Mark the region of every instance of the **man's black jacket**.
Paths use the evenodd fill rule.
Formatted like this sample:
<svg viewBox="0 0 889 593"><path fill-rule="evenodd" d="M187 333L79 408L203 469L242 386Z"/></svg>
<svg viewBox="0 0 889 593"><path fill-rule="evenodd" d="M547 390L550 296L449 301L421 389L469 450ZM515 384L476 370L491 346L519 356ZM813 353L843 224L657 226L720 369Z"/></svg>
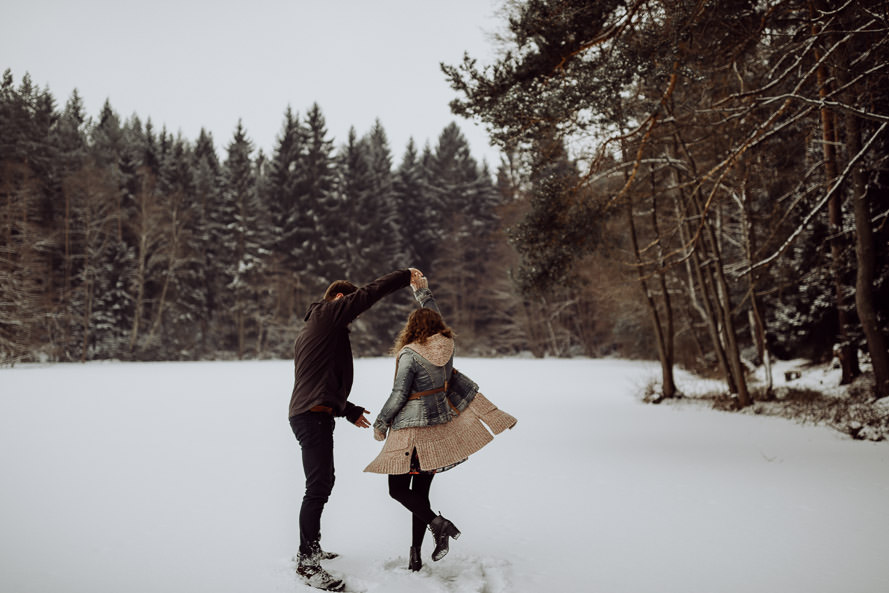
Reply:
<svg viewBox="0 0 889 593"><path fill-rule="evenodd" d="M385 275L336 301L319 301L311 304L305 318L306 324L297 337L294 346L295 380L289 408L289 417L305 412L318 405L330 406L336 416L346 416L349 421L354 423L364 411L362 407L354 405L347 401L353 383L353 361L348 326L352 321L382 298L401 288L408 286L411 278L411 270L405 269Z"/></svg>

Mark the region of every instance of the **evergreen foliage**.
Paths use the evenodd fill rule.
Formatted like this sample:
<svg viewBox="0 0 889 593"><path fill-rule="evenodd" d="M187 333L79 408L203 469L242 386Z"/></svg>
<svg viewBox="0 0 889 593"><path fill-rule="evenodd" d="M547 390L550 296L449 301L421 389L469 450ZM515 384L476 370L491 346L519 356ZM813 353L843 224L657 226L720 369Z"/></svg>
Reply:
<svg viewBox="0 0 889 593"><path fill-rule="evenodd" d="M106 100L95 120L89 117L76 90L60 110L48 90L36 90L26 74L17 86L10 71L5 71L0 90L0 361L121 359L142 360L288 356L308 304L320 298L331 280L345 278L360 284L399 267L424 266L435 284L433 262L442 260L442 208L429 212L422 200L434 186L447 186L438 199L453 209L470 212L468 204L481 194L493 205L494 188L488 172L477 168L457 127L452 126L436 152L437 176L433 177L410 143L402 163L396 169L385 132L379 121L361 138L354 132L338 150L329 136L320 106L312 105L301 118L288 107L270 157L257 150L239 121L220 158L211 135L203 130L194 142L172 135L135 116L124 122ZM352 336L358 354L384 354L414 303L406 292L353 323ZM491 210L474 206L486 230L497 224ZM478 224L460 235L479 234Z"/></svg>
<svg viewBox="0 0 889 593"><path fill-rule="evenodd" d="M855 0L834 6L822 0L697 2L693 0L504 0L505 28L497 61L483 66L471 57L442 69L458 94L453 111L482 120L504 155L496 173L474 159L456 123L446 127L432 145L409 142L396 164L382 124L334 143L319 104L299 115L288 107L270 155L257 151L239 122L220 156L209 133L193 141L173 136L136 116L123 121L107 101L93 120L75 91L62 106L24 75L18 85L7 69L0 84L0 361L288 357L307 306L336 278L362 283L398 267L417 266L429 276L447 321L457 332L462 353L659 357L663 396L676 395L671 372L676 363L721 376L741 406L752 401L746 382L749 364L767 364L773 356L839 359L845 382L872 368L878 395L889 395L889 224L889 83L889 14L880 0ZM354 322L351 335L358 355L384 354L413 303L406 291Z"/></svg>

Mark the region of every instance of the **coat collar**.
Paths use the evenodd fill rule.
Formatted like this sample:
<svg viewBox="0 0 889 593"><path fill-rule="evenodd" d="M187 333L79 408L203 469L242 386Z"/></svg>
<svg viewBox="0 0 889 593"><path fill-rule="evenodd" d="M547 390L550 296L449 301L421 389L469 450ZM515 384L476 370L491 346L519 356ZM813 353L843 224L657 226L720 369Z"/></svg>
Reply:
<svg viewBox="0 0 889 593"><path fill-rule="evenodd" d="M441 334L436 334L428 338L423 343L413 342L405 346L402 350L405 348L410 349L419 354L437 366L442 366L446 365L453 355L455 350L454 339L445 337Z"/></svg>

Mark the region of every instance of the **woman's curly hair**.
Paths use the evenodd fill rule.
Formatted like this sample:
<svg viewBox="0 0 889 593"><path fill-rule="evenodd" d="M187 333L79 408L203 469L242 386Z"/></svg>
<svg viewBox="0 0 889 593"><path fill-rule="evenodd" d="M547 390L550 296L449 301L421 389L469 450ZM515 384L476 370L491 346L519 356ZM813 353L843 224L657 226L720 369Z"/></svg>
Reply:
<svg viewBox="0 0 889 593"><path fill-rule="evenodd" d="M448 338L454 338L453 331L445 323L441 315L432 309L426 308L420 308L413 311L408 318L407 322L398 335L393 346L392 353L396 354L406 345L416 342L422 344L430 337L439 333Z"/></svg>

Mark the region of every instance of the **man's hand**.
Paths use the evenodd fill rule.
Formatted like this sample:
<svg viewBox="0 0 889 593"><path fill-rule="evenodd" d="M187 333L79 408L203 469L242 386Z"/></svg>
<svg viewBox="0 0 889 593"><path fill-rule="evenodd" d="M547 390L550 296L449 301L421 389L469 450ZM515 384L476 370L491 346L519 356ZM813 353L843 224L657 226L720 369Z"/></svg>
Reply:
<svg viewBox="0 0 889 593"><path fill-rule="evenodd" d="M371 426L370 421L364 416L370 413L365 409L362 413L356 420L354 423L357 427L363 428L367 428Z"/></svg>

